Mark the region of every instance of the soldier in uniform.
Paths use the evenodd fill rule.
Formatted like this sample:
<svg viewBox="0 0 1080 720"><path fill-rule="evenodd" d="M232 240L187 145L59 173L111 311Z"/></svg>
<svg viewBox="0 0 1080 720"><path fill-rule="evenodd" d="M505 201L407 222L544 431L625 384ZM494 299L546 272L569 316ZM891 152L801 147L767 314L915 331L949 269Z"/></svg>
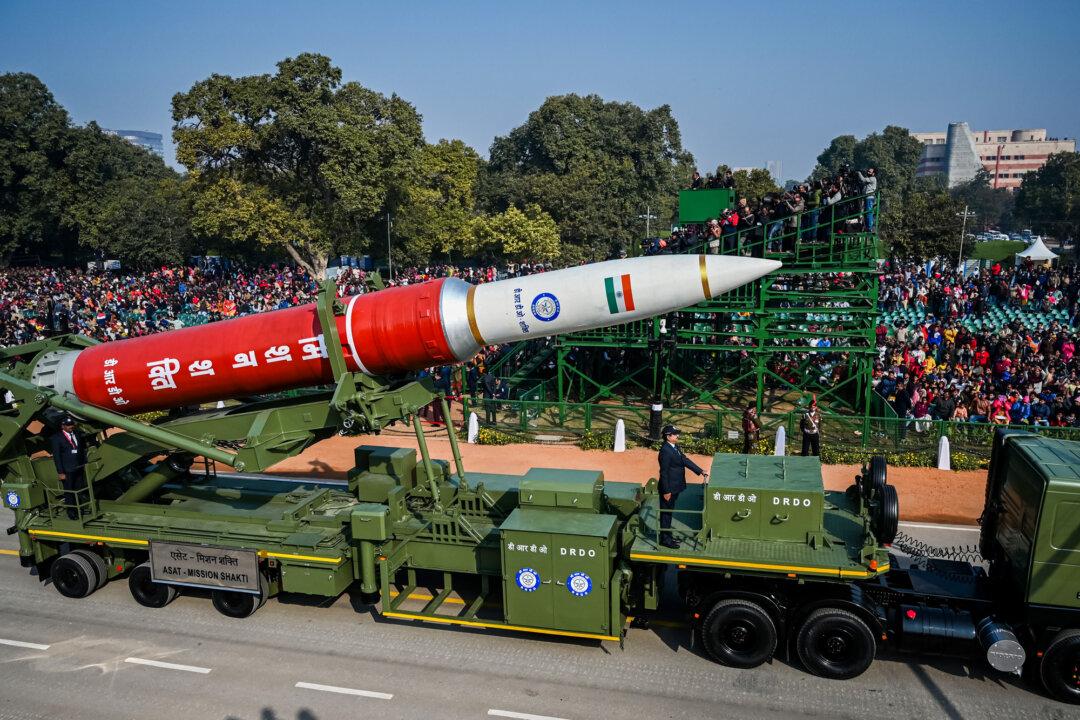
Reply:
<svg viewBox="0 0 1080 720"><path fill-rule="evenodd" d="M74 418L66 415L61 422L61 429L51 437L51 454L60 480L65 491L65 501L68 517L73 520L78 518L77 506L79 499L77 492L85 487L85 473L86 455L84 441L76 434Z"/></svg>
<svg viewBox="0 0 1080 720"><path fill-rule="evenodd" d="M662 429L663 442L658 456L659 466L659 478L660 506L661 510L674 510L678 496L686 487L685 470L689 469L707 481L708 475L695 463L683 454L678 447L679 429L671 425L667 425ZM673 538L670 530L672 513L660 513L660 544L669 548L678 548L681 544Z"/></svg>
<svg viewBox="0 0 1080 720"><path fill-rule="evenodd" d="M743 450L743 454L754 454L759 438L761 426L756 409L756 403L750 403L747 407L743 414L742 420L744 437Z"/></svg>
<svg viewBox="0 0 1080 720"><path fill-rule="evenodd" d="M820 456L820 434L821 416L815 398L811 402L810 406L804 414L800 422L800 427L802 434L802 456Z"/></svg>

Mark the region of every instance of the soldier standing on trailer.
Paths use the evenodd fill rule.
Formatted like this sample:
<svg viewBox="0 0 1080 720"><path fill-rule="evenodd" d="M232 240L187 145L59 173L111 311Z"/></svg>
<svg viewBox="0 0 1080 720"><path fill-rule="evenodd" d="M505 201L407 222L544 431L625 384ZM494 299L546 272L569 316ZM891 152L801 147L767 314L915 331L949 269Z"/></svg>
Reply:
<svg viewBox="0 0 1080 720"><path fill-rule="evenodd" d="M678 447L679 429L671 425L667 425L662 429L663 442L658 456L659 464L659 475L660 509L670 511L674 509L679 494L686 488L685 469L689 469L707 481L709 476L695 463L683 454ZM679 541L672 538L671 530L672 512L662 512L660 518L660 544L668 548L677 549L680 545Z"/></svg>
<svg viewBox="0 0 1080 720"><path fill-rule="evenodd" d="M756 452L756 447L758 442L761 427L756 408L756 403L751 402L747 407L743 414L742 420L744 437L743 450L743 454L752 454Z"/></svg>
<svg viewBox="0 0 1080 720"><path fill-rule="evenodd" d="M51 454L60 480L65 491L64 496L69 519L76 520L78 516L79 491L85 488L85 472L86 456L84 442L77 436L74 419L70 416L64 416L61 422L61 429L51 437Z"/></svg>
<svg viewBox="0 0 1080 720"><path fill-rule="evenodd" d="M820 434L821 416L815 398L811 402L810 406L804 414L800 423L800 427L802 434L802 456L820 456Z"/></svg>

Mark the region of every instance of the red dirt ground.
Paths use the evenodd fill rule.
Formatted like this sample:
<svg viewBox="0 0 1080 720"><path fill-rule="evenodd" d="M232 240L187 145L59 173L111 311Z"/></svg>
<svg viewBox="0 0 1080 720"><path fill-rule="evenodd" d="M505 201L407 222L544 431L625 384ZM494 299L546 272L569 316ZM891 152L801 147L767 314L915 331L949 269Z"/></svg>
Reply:
<svg viewBox="0 0 1080 720"><path fill-rule="evenodd" d="M460 444L466 471L520 474L533 467L552 467L602 470L608 480L645 482L657 472L656 452L638 447L622 453L581 450L572 445L519 444L500 446L470 445L464 442ZM928 468L889 467L888 481L897 487L902 520L939 523L975 524L982 508L986 471L951 472ZM336 437L318 443L297 456L278 464L272 471L280 474L342 478L353 465L353 449L361 444L417 448L413 434L394 430L378 436ZM823 473L826 489L841 490L849 486L859 468L855 466L824 466ZM428 433L428 447L433 458L451 460L449 441L444 431L435 437ZM710 459L704 456L690 456L703 468L708 469Z"/></svg>

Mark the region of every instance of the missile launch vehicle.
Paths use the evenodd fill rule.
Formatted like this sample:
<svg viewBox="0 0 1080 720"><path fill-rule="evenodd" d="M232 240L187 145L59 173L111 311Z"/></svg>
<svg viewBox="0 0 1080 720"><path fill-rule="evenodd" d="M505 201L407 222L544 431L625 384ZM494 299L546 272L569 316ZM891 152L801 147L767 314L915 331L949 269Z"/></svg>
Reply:
<svg viewBox="0 0 1080 720"><path fill-rule="evenodd" d="M656 480L623 482L598 472L538 467L520 475L467 472L450 426L450 460L431 458L417 410L442 398L408 374L454 343L466 346L478 315L440 310L436 285L374 292L368 303L393 302L391 330L420 347L357 349L354 301L342 302L329 282L292 337L273 336L252 349L256 369L283 355L310 356L327 370L302 374L313 389L290 397L245 397L298 383L271 364L271 379L238 388L214 386L212 398L186 388L192 374L226 362L240 372L256 331L230 332L228 322L202 327L201 346L178 332L102 345L69 335L0 351L0 388L8 393L0 414L0 493L14 513L20 560L69 598L84 598L111 581L125 581L139 605L164 609L179 593L198 587L227 617L246 618L279 592L331 597L356 591L388 619L623 643L631 619L659 610L665 583L674 577L694 638L720 664L747 669L788 655L822 678L851 679L866 670L880 650L978 656L1005 674L1027 670L1058 700L1080 704L1080 445L1024 433L1000 433L995 440L986 493L979 562L913 557L893 549L900 508L884 462L875 458L846 491L825 492L817 458L716 455L708 481L682 493L672 521L678 549L659 543L660 505ZM359 445L347 481L337 483L256 474L335 433L376 432L394 423L412 424L420 451ZM551 279L507 295L506 326L512 326L520 304L535 327L563 312L577 322L597 322ZM85 486L64 488L48 450L61 412L74 416L86 445ZM665 313L616 273L591 302L613 322L638 303ZM176 388L179 405L232 396L237 401L221 409L176 411L153 418L130 416L114 397L145 410ZM457 340L447 340L447 317L464 329ZM709 296L706 261L694 287ZM377 354L384 374L363 371ZM668 311L697 300L676 296ZM123 393L107 392L124 376ZM414 307L401 302L409 298L428 298ZM215 472L221 463L241 472Z"/></svg>

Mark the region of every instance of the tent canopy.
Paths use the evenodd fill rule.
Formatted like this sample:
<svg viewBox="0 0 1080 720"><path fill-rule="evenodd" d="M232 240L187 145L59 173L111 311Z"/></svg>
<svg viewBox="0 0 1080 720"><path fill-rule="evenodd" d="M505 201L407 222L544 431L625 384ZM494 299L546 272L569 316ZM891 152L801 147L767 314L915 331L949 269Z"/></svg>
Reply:
<svg viewBox="0 0 1080 720"><path fill-rule="evenodd" d="M1046 247L1042 239L1036 239L1028 248L1015 254L1017 264L1026 259L1038 262L1046 262L1058 259L1058 255Z"/></svg>

